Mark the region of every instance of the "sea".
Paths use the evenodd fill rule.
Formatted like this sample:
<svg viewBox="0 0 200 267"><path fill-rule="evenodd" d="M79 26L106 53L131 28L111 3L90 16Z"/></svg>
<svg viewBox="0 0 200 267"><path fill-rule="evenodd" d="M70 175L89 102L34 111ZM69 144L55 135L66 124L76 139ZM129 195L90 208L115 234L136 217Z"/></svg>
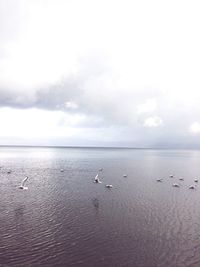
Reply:
<svg viewBox="0 0 200 267"><path fill-rule="evenodd" d="M200 184L194 182L195 177L200 180L200 150L185 150L93 148L13 147L0 147L0 267L69 267L74 266L101 267L200 267ZM19 188L21 182L28 175L28 179L25 185L28 189L23 190ZM94 178L98 173L101 183L94 183ZM111 184L113 188L106 188L106 184ZM195 189L189 189L189 185L195 185ZM173 183L178 183L179 187L173 187ZM163 182L156 182L160 177Z"/></svg>

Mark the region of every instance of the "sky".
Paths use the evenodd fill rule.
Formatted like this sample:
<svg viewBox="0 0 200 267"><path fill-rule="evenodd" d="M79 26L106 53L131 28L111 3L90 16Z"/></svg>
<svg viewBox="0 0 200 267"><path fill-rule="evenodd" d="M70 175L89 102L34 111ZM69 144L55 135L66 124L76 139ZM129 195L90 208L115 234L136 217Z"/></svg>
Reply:
<svg viewBox="0 0 200 267"><path fill-rule="evenodd" d="M200 17L200 5L199 1L170 0L166 1L158 0L97 0L0 0L0 145L44 145L67 146L112 146L150 148L200 148L200 37L199 33Z"/></svg>

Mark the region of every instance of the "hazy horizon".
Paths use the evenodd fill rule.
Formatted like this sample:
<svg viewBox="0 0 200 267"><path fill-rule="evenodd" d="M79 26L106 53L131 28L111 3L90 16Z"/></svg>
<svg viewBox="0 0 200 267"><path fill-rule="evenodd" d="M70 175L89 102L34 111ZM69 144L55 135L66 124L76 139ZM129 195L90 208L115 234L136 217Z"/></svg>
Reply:
<svg viewBox="0 0 200 267"><path fill-rule="evenodd" d="M0 145L0 148L56 148L71 149L69 148L76 149L113 149L136 150L169 150L174 151L183 150L181 151L187 150L185 151L189 150L193 151L198 150L196 151L200 150L200 147L159 147L137 147L119 146L79 146L73 145L75 146L69 145L66 146L62 145L31 145L17 144L19 145L11 144L2 144L4 145Z"/></svg>

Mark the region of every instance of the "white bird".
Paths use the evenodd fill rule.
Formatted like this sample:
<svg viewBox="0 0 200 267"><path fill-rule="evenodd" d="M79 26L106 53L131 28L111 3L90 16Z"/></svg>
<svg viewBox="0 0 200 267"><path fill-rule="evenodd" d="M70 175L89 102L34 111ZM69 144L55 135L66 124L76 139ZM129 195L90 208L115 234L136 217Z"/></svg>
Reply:
<svg viewBox="0 0 200 267"><path fill-rule="evenodd" d="M110 188L114 187L110 184L105 185L106 188Z"/></svg>
<svg viewBox="0 0 200 267"><path fill-rule="evenodd" d="M155 181L160 182L164 181L163 180L162 178L159 178Z"/></svg>
<svg viewBox="0 0 200 267"><path fill-rule="evenodd" d="M194 185L190 185L189 188L190 189L195 189L195 186Z"/></svg>
<svg viewBox="0 0 200 267"><path fill-rule="evenodd" d="M94 183L102 183L99 179L98 174L97 174L94 179Z"/></svg>
<svg viewBox="0 0 200 267"><path fill-rule="evenodd" d="M27 175L22 181L20 186L18 187L21 189L27 189L29 188L24 186L26 181L27 181L28 177Z"/></svg>
<svg viewBox="0 0 200 267"><path fill-rule="evenodd" d="M127 177L126 173L125 175L124 173L123 177Z"/></svg>
<svg viewBox="0 0 200 267"><path fill-rule="evenodd" d="M180 187L179 184L175 183L174 182L173 187Z"/></svg>
<svg viewBox="0 0 200 267"><path fill-rule="evenodd" d="M197 177L196 179L195 177L194 182L196 182L197 184L198 181Z"/></svg>

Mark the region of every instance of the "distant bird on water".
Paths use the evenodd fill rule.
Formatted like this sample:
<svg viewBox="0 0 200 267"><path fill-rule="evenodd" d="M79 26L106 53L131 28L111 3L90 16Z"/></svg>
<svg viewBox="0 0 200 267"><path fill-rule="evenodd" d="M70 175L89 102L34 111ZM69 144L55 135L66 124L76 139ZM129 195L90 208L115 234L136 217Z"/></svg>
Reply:
<svg viewBox="0 0 200 267"><path fill-rule="evenodd" d="M127 174L124 174L123 177L127 177Z"/></svg>
<svg viewBox="0 0 200 267"><path fill-rule="evenodd" d="M196 182L197 184L198 181L197 177L196 179L195 177L194 182Z"/></svg>
<svg viewBox="0 0 200 267"><path fill-rule="evenodd" d="M179 178L180 181L184 181L184 178Z"/></svg>
<svg viewBox="0 0 200 267"><path fill-rule="evenodd" d="M106 188L110 188L114 187L110 184L105 185Z"/></svg>
<svg viewBox="0 0 200 267"><path fill-rule="evenodd" d="M174 182L173 187L180 187L179 184L175 183Z"/></svg>
<svg viewBox="0 0 200 267"><path fill-rule="evenodd" d="M191 185L190 184L189 189L195 189L195 185Z"/></svg>
<svg viewBox="0 0 200 267"><path fill-rule="evenodd" d="M24 186L28 178L28 176L26 176L22 181L20 186L19 187L19 188L24 190L29 188Z"/></svg>
<svg viewBox="0 0 200 267"><path fill-rule="evenodd" d="M175 176L171 174L169 177L172 178Z"/></svg>
<svg viewBox="0 0 200 267"><path fill-rule="evenodd" d="M160 182L164 181L163 180L162 178L159 178L155 181Z"/></svg>

